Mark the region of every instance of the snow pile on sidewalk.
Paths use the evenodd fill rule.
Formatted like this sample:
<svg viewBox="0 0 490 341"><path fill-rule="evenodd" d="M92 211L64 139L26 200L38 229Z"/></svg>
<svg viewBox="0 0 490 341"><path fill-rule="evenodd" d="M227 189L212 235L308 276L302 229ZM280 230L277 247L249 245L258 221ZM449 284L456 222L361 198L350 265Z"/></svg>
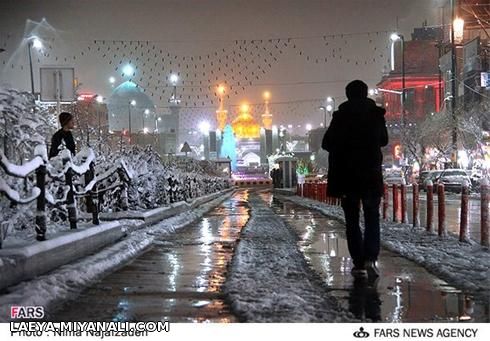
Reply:
<svg viewBox="0 0 490 341"><path fill-rule="evenodd" d="M122 241L95 254L70 264L65 265L54 271L30 281L24 282L16 286L8 288L8 292L0 296L0 322L7 322L10 315L10 305L33 306L44 306L46 314L55 309L63 300L70 299L76 296L86 287L91 285L106 274L127 262L143 251L158 237L162 235L172 233L193 221L201 217L212 208L230 196L232 192L223 195L191 211L183 213L146 228L132 232L129 236Z"/></svg>
<svg viewBox="0 0 490 341"><path fill-rule="evenodd" d="M411 225L387 222L382 222L381 242L384 247L405 257L421 265L431 272L455 286L479 296L490 296L490 251L474 243L462 243L455 237L451 235L441 238L434 234L426 232L425 228L413 228ZM339 207L331 206L310 199L293 196L275 196L282 200L288 200L306 207L316 209L324 214L335 218L344 221L343 210Z"/></svg>
<svg viewBox="0 0 490 341"><path fill-rule="evenodd" d="M233 260L228 278L224 286L224 292L230 300L232 311L243 318L248 322L322 322L345 321L354 320L351 316L339 308L334 298L330 296L321 282L309 268L303 256L298 249L296 235L255 194L248 199L252 209L251 218L242 233Z"/></svg>

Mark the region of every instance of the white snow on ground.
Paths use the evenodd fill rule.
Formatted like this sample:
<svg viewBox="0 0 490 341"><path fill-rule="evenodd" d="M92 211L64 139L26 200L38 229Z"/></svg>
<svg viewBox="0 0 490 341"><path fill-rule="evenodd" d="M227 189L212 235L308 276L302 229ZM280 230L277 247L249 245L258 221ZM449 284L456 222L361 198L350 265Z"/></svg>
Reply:
<svg viewBox="0 0 490 341"><path fill-rule="evenodd" d="M490 297L490 251L475 243L461 243L455 236L449 235L441 239L435 234L428 233L424 227L414 229L411 225L389 222L381 222L381 242L384 247L405 257L421 265L434 274L443 279L452 285L470 292L478 296ZM323 203L309 199L296 196L274 196L282 200L288 200L300 205L317 210L328 216L344 221L344 216L341 207L327 205Z"/></svg>
<svg viewBox="0 0 490 341"><path fill-rule="evenodd" d="M149 227L132 232L124 240L93 255L70 264L65 265L54 271L30 281L24 282L8 289L8 293L0 296L0 322L7 322L10 315L10 305L30 306L39 305L45 307L45 313L49 314L61 301L72 298L81 292L83 288L91 285L107 273L114 270L136 256L152 243L156 237L166 234L172 233L178 229L201 217L209 210L230 196L234 192L229 192L216 199L202 205L197 208L162 221Z"/></svg>
<svg viewBox="0 0 490 341"><path fill-rule="evenodd" d="M231 303L232 311L237 314L248 322L316 322L355 321L352 316L338 307L335 299L330 296L320 280L309 268L303 256L297 246L297 236L282 221L278 216L273 213L257 195L251 195L249 201L251 208L251 218L242 232L232 263L229 274L224 286L224 292Z"/></svg>

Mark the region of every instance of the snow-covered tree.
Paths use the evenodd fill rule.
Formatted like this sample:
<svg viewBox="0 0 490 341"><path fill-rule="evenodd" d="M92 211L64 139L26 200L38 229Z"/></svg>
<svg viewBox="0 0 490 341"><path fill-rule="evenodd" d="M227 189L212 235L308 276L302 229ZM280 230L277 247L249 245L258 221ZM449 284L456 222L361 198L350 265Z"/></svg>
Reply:
<svg viewBox="0 0 490 341"><path fill-rule="evenodd" d="M55 118L44 109L36 105L34 100L34 96L29 93L11 89L0 88L0 134L3 140L0 148L11 161L22 163L27 159L31 159L36 145L41 144L46 144L56 127Z"/></svg>

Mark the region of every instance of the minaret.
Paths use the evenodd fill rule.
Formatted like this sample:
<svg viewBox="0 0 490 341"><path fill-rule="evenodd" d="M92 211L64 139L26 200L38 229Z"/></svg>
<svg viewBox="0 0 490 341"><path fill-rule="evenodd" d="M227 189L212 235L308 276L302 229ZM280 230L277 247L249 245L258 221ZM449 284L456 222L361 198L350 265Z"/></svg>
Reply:
<svg viewBox="0 0 490 341"><path fill-rule="evenodd" d="M224 110L224 100L225 88L223 85L219 85L217 89L218 94L220 98L220 104L219 108L216 112L216 116L218 125L218 129L222 132L223 132L225 125L226 127L227 119L227 110Z"/></svg>
<svg viewBox="0 0 490 341"><path fill-rule="evenodd" d="M269 91L266 91L263 93L263 97L265 101L265 112L266 113L262 114L262 124L264 128L269 130L272 129L272 114L270 114L269 109L269 105L270 93Z"/></svg>

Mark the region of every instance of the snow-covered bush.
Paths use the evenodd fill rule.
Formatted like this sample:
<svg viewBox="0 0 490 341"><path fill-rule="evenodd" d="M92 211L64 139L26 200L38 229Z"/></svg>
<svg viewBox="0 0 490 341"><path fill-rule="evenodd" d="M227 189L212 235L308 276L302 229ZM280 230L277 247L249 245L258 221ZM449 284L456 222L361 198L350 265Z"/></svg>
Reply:
<svg viewBox="0 0 490 341"><path fill-rule="evenodd" d="M52 117L46 114L45 110L36 105L33 95L29 93L0 87L0 149L5 157L15 164L23 164L34 157L34 150L37 145L44 144L53 131L55 127ZM35 211L35 202L25 205L14 205L4 196L0 194L0 218L3 230L20 229L26 229L33 226ZM0 167L0 177L7 183L10 188L19 193L21 198L28 197L34 187L34 173L25 179L10 177Z"/></svg>
<svg viewBox="0 0 490 341"><path fill-rule="evenodd" d="M99 155L96 165L98 173L108 169L118 160L124 160L132 176L128 191L130 209L136 210L153 208L219 191L230 186L227 179L216 176L211 164L187 158L174 157L170 159L162 160L159 155L150 147L132 146L125 148L121 151L108 154ZM108 196L103 200L113 200Z"/></svg>

